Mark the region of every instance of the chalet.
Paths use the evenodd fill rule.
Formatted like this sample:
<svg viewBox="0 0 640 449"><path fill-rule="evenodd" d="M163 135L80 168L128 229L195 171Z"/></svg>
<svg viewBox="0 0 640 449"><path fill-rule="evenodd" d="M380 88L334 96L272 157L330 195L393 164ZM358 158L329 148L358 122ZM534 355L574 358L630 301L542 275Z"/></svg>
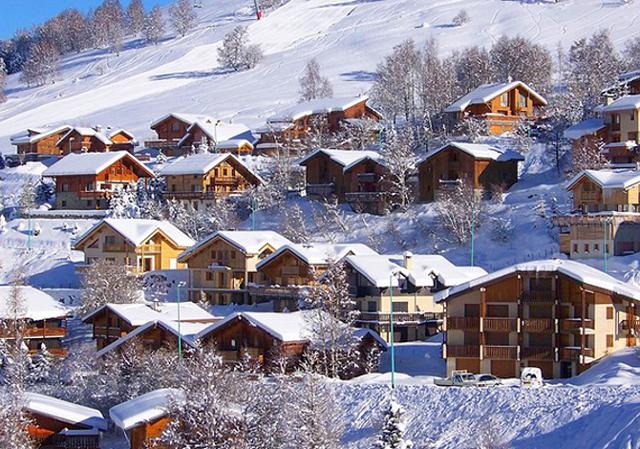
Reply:
<svg viewBox="0 0 640 449"><path fill-rule="evenodd" d="M311 197L327 198L334 196L341 202L348 202L354 210L372 213L382 213L388 208L388 183L387 179L388 171L379 152L371 151L317 149L301 160L300 164L306 168L306 193Z"/></svg>
<svg viewBox="0 0 640 449"><path fill-rule="evenodd" d="M185 136L189 127L197 121L205 122L208 121L216 121L212 118L204 115L181 113L170 113L154 121L150 126L151 129L157 133L158 142L176 143ZM147 146L155 146L148 143L144 144Z"/></svg>
<svg viewBox="0 0 640 449"><path fill-rule="evenodd" d="M546 99L536 92L529 86L520 81L503 83L483 84L454 102L445 109L451 129L467 118L472 118L482 120L486 122L490 134L499 135L517 128L522 120L535 121L540 117L540 109L548 104Z"/></svg>
<svg viewBox="0 0 640 449"><path fill-rule="evenodd" d="M27 428L28 432L32 439L36 441L36 447L45 449L56 448L100 449L101 433L108 430L108 425L101 412L94 409L40 394L28 392L25 395L25 409L31 421Z"/></svg>
<svg viewBox="0 0 640 449"><path fill-rule="evenodd" d="M545 378L569 377L578 374L606 355L623 348L637 345L639 290L596 269L571 260L543 260L514 265L435 294L435 299L443 303L445 313L443 355L447 362L447 373L457 370L466 370L475 373L489 373L502 377L518 377L523 367L536 367L541 369Z"/></svg>
<svg viewBox="0 0 640 449"><path fill-rule="evenodd" d="M596 147L601 144L604 145L608 139L608 129L603 119L601 118L590 118L576 124L568 128L563 132L563 136L567 139L571 141L572 147L574 154L582 148L589 147Z"/></svg>
<svg viewBox="0 0 640 449"><path fill-rule="evenodd" d="M608 87L601 92L601 95L605 97L606 101L610 103L612 101L617 97L624 95L635 95L640 94L640 70L633 70L619 75L617 82L613 85Z"/></svg>
<svg viewBox="0 0 640 449"><path fill-rule="evenodd" d="M177 143L178 148L188 150L194 147L206 147L207 150L214 152L223 152L224 149L239 151L240 150L245 153L253 151L253 143L255 139L250 129L246 126L242 124L225 123L220 120L209 119L205 120L198 120L189 126L186 133ZM244 144L237 141L244 141ZM237 146L234 148L234 141Z"/></svg>
<svg viewBox="0 0 640 449"><path fill-rule="evenodd" d="M105 129L100 126L94 127L76 127L72 128L55 143L59 150L59 154L94 152L125 151L133 153L134 147L138 144L134 135L123 129Z"/></svg>
<svg viewBox="0 0 640 449"><path fill-rule="evenodd" d="M365 119L378 121L383 117L367 104L369 98L365 96L358 97L341 97L318 99L300 103L284 109L268 119L265 125L257 131L261 137L255 150L260 154L275 154L280 147L295 148L296 143L303 142L308 137L310 130L321 128L329 133L335 133L339 131L344 120Z"/></svg>
<svg viewBox="0 0 640 449"><path fill-rule="evenodd" d="M189 274L188 286L190 299L195 301L203 299L212 304L247 303L251 300L248 294L248 285L258 282L256 266L258 262L285 245L293 243L274 231L261 231L219 231L208 236L187 250L178 257L178 262L188 266Z"/></svg>
<svg viewBox="0 0 640 449"><path fill-rule="evenodd" d="M124 265L133 273L137 274L157 270L175 269L184 268L177 260L179 254L196 242L168 221L144 219L123 219L107 218L100 221L79 237L72 249L84 252L85 263L89 264L97 260L107 260L119 265Z"/></svg>
<svg viewBox="0 0 640 449"><path fill-rule="evenodd" d="M20 155L36 157L44 156L57 155L61 154L59 149L56 144L72 127L67 125L61 125L63 126L55 127L31 128L10 137L11 143L16 146L17 154Z"/></svg>
<svg viewBox="0 0 640 449"><path fill-rule="evenodd" d="M419 197L420 201L429 202L436 198L438 190L449 187L452 183L463 182L469 182L475 190L484 193L489 192L495 187L507 189L518 181L518 162L524 160L523 156L512 150L503 150L490 145L456 142L451 142L431 151L418 163Z"/></svg>
<svg viewBox="0 0 640 449"><path fill-rule="evenodd" d="M614 101L598 108L596 111L602 114L607 130L607 142L606 149L608 159L615 163L630 163L638 161L637 152L637 148L640 143L640 94L621 97Z"/></svg>
<svg viewBox="0 0 640 449"><path fill-rule="evenodd" d="M572 202L573 210L571 214L555 217L554 221L560 230L560 250L574 258L584 258L603 257L607 255L625 255L640 251L640 172L628 169L605 169L601 170L585 170L573 177L566 189L572 193Z"/></svg>
<svg viewBox="0 0 640 449"><path fill-rule="evenodd" d="M254 186L262 184L262 179L233 155L228 153L224 154L206 153L185 156L166 166L158 174L166 180L165 198L174 199L191 205L197 210L200 205L207 205L220 198L241 193Z"/></svg>
<svg viewBox="0 0 640 449"><path fill-rule="evenodd" d="M218 319L193 302L172 303L168 302L151 304L142 303L130 304L107 304L100 307L83 318L83 323L92 325L93 337L96 341L97 349L100 350L144 325L152 321L160 321L188 323L212 323Z"/></svg>
<svg viewBox="0 0 640 449"><path fill-rule="evenodd" d="M24 305L17 318L26 322L23 334L24 342L28 347L31 353L38 353L44 345L49 353L55 356L64 356L66 352L62 345L62 341L66 336L66 321L70 310L45 292L29 286L0 286L0 339L11 342L15 339L13 324L16 317L9 305L11 298L17 295Z"/></svg>
<svg viewBox="0 0 640 449"><path fill-rule="evenodd" d="M126 439L129 443L129 449L146 449L153 446L153 440L161 435L167 425L171 421L170 410L173 405L182 403L186 400L184 390L169 388L152 391L112 407L109 411L110 420L125 434Z"/></svg>
<svg viewBox="0 0 640 449"><path fill-rule="evenodd" d="M377 253L364 244L357 244L346 243L340 244L318 243L308 244L290 244L282 246L277 250L260 261L256 266L258 273L258 283L250 286L250 294L255 302L273 301L275 311L298 310L299 302L303 297L307 289L331 264L336 263L351 255L372 255Z"/></svg>
<svg viewBox="0 0 640 449"><path fill-rule="evenodd" d="M358 326L374 330L384 339L389 340L391 304L393 304L394 330L394 341L399 342L422 340L435 333L442 322L443 309L441 304L435 304L432 293L487 274L482 268L472 267L456 266L440 255L414 255L408 252L403 255L355 255L344 258L349 280L350 295L356 302L357 307L360 312L356 322Z"/></svg>
<svg viewBox="0 0 640 449"><path fill-rule="evenodd" d="M118 152L69 154L48 168L42 173L43 177L55 178L56 188L56 209L108 209L111 196L118 190L134 185L140 180L154 177L154 173L129 153L125 151L116 151Z"/></svg>

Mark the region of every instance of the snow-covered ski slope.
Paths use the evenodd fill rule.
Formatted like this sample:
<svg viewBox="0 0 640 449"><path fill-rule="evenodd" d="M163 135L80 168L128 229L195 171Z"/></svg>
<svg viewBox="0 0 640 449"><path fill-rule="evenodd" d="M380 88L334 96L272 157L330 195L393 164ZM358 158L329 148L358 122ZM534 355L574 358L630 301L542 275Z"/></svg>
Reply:
<svg viewBox="0 0 640 449"><path fill-rule="evenodd" d="M183 39L169 36L157 46L146 46L138 40L127 41L119 57L99 49L64 58L57 83L37 88L24 88L15 74L10 77L8 85L9 101L0 106L0 151L12 152L7 137L29 126L40 126L65 122L125 126L142 138L151 135L148 126L153 119L170 111L204 113L256 126L281 106L297 101L297 80L309 58L316 57L321 64L323 72L331 78L336 95L354 95L368 90L377 64L394 45L407 38L414 38L419 44L432 37L437 39L444 54L474 43L488 46L501 35L521 35L554 49L559 41L566 48L575 40L589 35L599 29L609 29L616 45L622 46L625 40L639 33L640 8L636 1L623 6L619 0L565 0L559 3L546 2L526 4L510 0L294 0L256 22L251 0L204 0L197 28ZM242 73L227 73L219 68L216 51L224 35L236 25L247 25L252 42L261 44L267 58L255 69ZM452 27L451 20L462 7L471 15L471 22L461 27Z"/></svg>

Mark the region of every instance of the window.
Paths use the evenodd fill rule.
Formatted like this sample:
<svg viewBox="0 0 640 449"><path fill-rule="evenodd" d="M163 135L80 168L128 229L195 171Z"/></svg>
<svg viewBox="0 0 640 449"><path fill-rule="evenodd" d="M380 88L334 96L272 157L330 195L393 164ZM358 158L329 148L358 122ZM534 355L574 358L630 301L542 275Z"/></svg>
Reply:
<svg viewBox="0 0 640 449"><path fill-rule="evenodd" d="M509 317L509 306L507 305L498 305L491 304L487 305L487 316L490 317Z"/></svg>
<svg viewBox="0 0 640 449"><path fill-rule="evenodd" d="M606 346L609 348L614 346L614 337L612 334L608 334L606 337Z"/></svg>
<svg viewBox="0 0 640 449"><path fill-rule="evenodd" d="M171 131L172 131L176 132L180 130L180 126L179 123L175 122L174 122L172 123L171 124Z"/></svg>
<svg viewBox="0 0 640 449"><path fill-rule="evenodd" d="M590 245L588 244L584 244L584 251L585 253L589 253L590 251Z"/></svg>
<svg viewBox="0 0 640 449"><path fill-rule="evenodd" d="M635 110L633 110L632 112L631 110L630 116L630 120L633 121L635 120Z"/></svg>
<svg viewBox="0 0 640 449"><path fill-rule="evenodd" d="M509 92L505 92L507 93L503 93L500 97L500 106L508 106L509 104Z"/></svg>
<svg viewBox="0 0 640 449"><path fill-rule="evenodd" d="M599 245L600 244L596 243L594 245L594 251L597 251L595 252L599 251Z"/></svg>
<svg viewBox="0 0 640 449"><path fill-rule="evenodd" d="M530 278L529 283L530 290L535 291L552 291L552 279L547 277L547 278L542 277L540 278Z"/></svg>
<svg viewBox="0 0 640 449"><path fill-rule="evenodd" d="M377 301L368 301L367 304L367 311L370 312L376 312L377 310Z"/></svg>
<svg viewBox="0 0 640 449"><path fill-rule="evenodd" d="M606 319L610 320L614 318L614 309L612 306L608 306L606 309Z"/></svg>
<svg viewBox="0 0 640 449"><path fill-rule="evenodd" d="M527 104L527 100L526 96L521 93L519 93L518 96L518 106L521 108L526 108Z"/></svg>
<svg viewBox="0 0 640 449"><path fill-rule="evenodd" d="M574 244L573 247L573 252L576 253L578 252L578 244Z"/></svg>
<svg viewBox="0 0 640 449"><path fill-rule="evenodd" d="M91 200L87 200L87 207L93 207L93 201Z"/></svg>
<svg viewBox="0 0 640 449"><path fill-rule="evenodd" d="M206 279L207 281L211 281L213 280L213 276L212 272L208 271L206 273Z"/></svg>
<svg viewBox="0 0 640 449"><path fill-rule="evenodd" d="M107 245L111 244L112 245L116 243L116 237L112 235L107 235L105 236L104 237L104 243Z"/></svg>
<svg viewBox="0 0 640 449"><path fill-rule="evenodd" d="M408 302L393 302L393 312L408 312Z"/></svg>
<svg viewBox="0 0 640 449"><path fill-rule="evenodd" d="M62 200L61 203L61 207L63 207L63 208L67 206L67 204L66 200Z"/></svg>
<svg viewBox="0 0 640 449"><path fill-rule="evenodd" d="M64 192L68 192L69 190L69 184L64 183L64 184L61 185L61 191Z"/></svg>

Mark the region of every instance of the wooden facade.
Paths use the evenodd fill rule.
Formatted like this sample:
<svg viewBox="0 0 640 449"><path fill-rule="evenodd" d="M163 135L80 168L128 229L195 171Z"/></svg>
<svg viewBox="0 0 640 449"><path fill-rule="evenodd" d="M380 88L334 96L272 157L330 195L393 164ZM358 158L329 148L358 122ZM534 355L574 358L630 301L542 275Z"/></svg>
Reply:
<svg viewBox="0 0 640 449"><path fill-rule="evenodd" d="M178 115L168 115L168 116L152 125L151 129L156 132L158 139L169 142L177 142L184 136L187 134L187 130L193 122L187 120Z"/></svg>
<svg viewBox="0 0 640 449"><path fill-rule="evenodd" d="M42 343L46 346L48 352L54 356L63 358L66 354L66 348L64 348L62 343L67 334L66 325L66 314L59 317L51 318L40 320L28 320L22 331L24 342L27 346L31 354L36 354L40 352ZM11 320L0 324L0 339L4 340L10 343L15 340L15 333L11 331L13 324Z"/></svg>
<svg viewBox="0 0 640 449"><path fill-rule="evenodd" d="M100 350L136 329L139 326L135 326L107 307L104 307L99 313L92 315L87 319L82 322L91 324L93 337L96 341L96 349Z"/></svg>
<svg viewBox="0 0 640 449"><path fill-rule="evenodd" d="M27 430L30 436L36 443L36 447L43 449L64 449L68 448L81 449L100 449L100 436L98 431L94 431L92 427L79 423L71 425L67 422L36 413L29 413L29 418L33 421L28 425Z"/></svg>
<svg viewBox="0 0 640 449"><path fill-rule="evenodd" d="M139 425L133 428L128 431L130 445L130 449L163 449L163 446L158 443L154 442L154 440L160 437L167 426L172 420L169 416L164 416Z"/></svg>
<svg viewBox="0 0 640 449"><path fill-rule="evenodd" d="M30 154L37 155L57 155L61 154L57 143L70 129L69 125L49 131L37 130L28 129L26 133L26 138L18 139L15 144L17 150L17 154L22 155L26 155Z"/></svg>

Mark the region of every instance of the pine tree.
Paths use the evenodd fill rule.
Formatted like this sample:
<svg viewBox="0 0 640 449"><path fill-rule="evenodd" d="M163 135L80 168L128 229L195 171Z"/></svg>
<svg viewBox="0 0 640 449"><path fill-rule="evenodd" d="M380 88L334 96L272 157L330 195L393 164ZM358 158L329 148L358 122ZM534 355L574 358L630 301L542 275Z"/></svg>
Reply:
<svg viewBox="0 0 640 449"><path fill-rule="evenodd" d="M383 426L375 446L376 449L411 449L413 445L412 441L405 439L406 427L406 415L402 406L393 398L391 398L388 409L385 413Z"/></svg>
<svg viewBox="0 0 640 449"><path fill-rule="evenodd" d="M333 95L333 89L328 78L322 76L320 72L320 66L316 59L314 58L307 63L303 76L299 79L300 89L300 101L302 102L309 101L314 99L330 97Z"/></svg>
<svg viewBox="0 0 640 449"><path fill-rule="evenodd" d="M42 343L38 354L32 358L33 364L30 376L31 383L38 383L47 382L50 378L52 373L54 358L52 354L47 349L46 345Z"/></svg>
<svg viewBox="0 0 640 449"><path fill-rule="evenodd" d="M185 36L195 25L197 20L197 16L191 0L178 0L169 8L170 20L172 25L176 32L181 36Z"/></svg>
<svg viewBox="0 0 640 449"><path fill-rule="evenodd" d="M129 34L135 36L139 34L143 29L145 18L145 13L144 6L142 0L131 0L128 6L126 13L126 18L127 30Z"/></svg>
<svg viewBox="0 0 640 449"><path fill-rule="evenodd" d="M164 23L160 7L157 4L144 19L143 26L143 33L146 41L155 44L159 43L163 36L165 31L164 28Z"/></svg>
<svg viewBox="0 0 640 449"><path fill-rule="evenodd" d="M50 43L44 41L35 44L32 48L28 59L23 66L21 78L22 82L30 86L39 86L54 81L57 75L60 55L57 49Z"/></svg>

